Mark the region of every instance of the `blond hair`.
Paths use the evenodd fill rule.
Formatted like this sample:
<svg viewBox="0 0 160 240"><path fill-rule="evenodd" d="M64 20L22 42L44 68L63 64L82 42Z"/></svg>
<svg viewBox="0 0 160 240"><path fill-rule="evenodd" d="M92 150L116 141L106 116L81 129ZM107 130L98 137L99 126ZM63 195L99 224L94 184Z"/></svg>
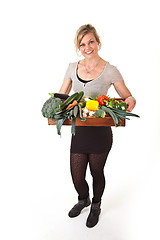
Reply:
<svg viewBox="0 0 160 240"><path fill-rule="evenodd" d="M94 36L99 45L99 50L101 47L101 43L100 38L95 28L90 24L85 24L87 25L83 25L77 30L76 35L74 41L77 54L80 46L80 43L82 39L85 35L89 33L93 33Z"/></svg>

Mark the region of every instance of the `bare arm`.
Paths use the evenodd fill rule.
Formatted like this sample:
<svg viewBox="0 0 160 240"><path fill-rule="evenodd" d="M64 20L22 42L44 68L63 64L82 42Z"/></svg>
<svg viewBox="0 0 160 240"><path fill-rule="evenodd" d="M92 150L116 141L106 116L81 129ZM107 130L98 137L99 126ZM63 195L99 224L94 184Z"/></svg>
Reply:
<svg viewBox="0 0 160 240"><path fill-rule="evenodd" d="M136 100L132 95L128 88L126 86L124 80L118 82L116 82L113 84L115 88L115 89L121 98L124 98L126 103L128 106L127 110L131 112L135 106L136 104Z"/></svg>
<svg viewBox="0 0 160 240"><path fill-rule="evenodd" d="M69 94L70 91L72 87L72 81L70 80L64 79L60 89L59 92L60 93L65 94Z"/></svg>

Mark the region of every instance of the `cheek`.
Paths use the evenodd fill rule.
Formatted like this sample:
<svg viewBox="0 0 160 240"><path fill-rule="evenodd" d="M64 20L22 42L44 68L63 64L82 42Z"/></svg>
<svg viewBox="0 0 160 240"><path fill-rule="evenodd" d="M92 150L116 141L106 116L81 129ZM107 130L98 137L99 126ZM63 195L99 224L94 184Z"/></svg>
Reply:
<svg viewBox="0 0 160 240"><path fill-rule="evenodd" d="M98 50L99 49L97 44L95 44L94 48Z"/></svg>
<svg viewBox="0 0 160 240"><path fill-rule="evenodd" d="M82 47L80 47L79 50L82 54L83 53L85 49Z"/></svg>

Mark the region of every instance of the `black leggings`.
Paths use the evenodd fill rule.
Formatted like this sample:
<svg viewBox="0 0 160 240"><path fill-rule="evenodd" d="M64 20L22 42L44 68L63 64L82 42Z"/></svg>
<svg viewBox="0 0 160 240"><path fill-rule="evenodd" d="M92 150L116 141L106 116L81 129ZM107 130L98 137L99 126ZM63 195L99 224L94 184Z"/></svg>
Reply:
<svg viewBox="0 0 160 240"><path fill-rule="evenodd" d="M108 152L102 153L91 153L87 154L79 153L71 153L70 158L70 163L72 179L76 190L79 196L78 197L79 200L86 199L89 195L89 188L87 183L85 179L87 166L89 162L90 171L93 178L93 202L96 202L95 203L100 201L104 191L105 185L104 167L106 162L109 151Z"/></svg>

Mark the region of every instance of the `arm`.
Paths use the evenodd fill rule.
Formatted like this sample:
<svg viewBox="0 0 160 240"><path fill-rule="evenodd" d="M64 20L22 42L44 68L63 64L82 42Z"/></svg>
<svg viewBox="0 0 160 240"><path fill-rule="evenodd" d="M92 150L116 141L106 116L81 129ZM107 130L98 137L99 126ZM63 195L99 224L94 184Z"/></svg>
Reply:
<svg viewBox="0 0 160 240"><path fill-rule="evenodd" d="M64 79L60 89L59 92L60 93L65 94L69 94L70 91L72 87L72 81L67 79Z"/></svg>
<svg viewBox="0 0 160 240"><path fill-rule="evenodd" d="M121 98L125 98L125 101L128 106L127 110L130 112L132 111L136 104L136 100L132 95L128 88L126 86L124 80L116 82L113 84L115 89Z"/></svg>

